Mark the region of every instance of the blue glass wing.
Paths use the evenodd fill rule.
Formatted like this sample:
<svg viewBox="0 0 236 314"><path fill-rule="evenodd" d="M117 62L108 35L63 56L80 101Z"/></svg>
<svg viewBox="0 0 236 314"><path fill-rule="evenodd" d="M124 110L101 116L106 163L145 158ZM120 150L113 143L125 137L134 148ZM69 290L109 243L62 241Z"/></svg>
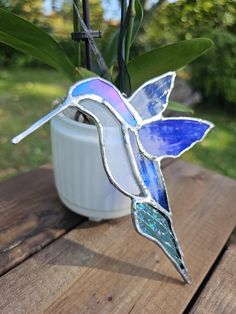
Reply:
<svg viewBox="0 0 236 314"><path fill-rule="evenodd" d="M143 120L148 119L164 111L167 105L170 94L174 84L175 74L174 72L170 72L166 74L149 81L140 87L129 99L130 102L139 114Z"/></svg>
<svg viewBox="0 0 236 314"><path fill-rule="evenodd" d="M140 150L138 146L137 140L135 134L131 131L129 132L131 147L132 145L132 150L141 176L144 183L146 187L155 201L161 205L165 210L170 211L168 201L164 180L162 174L160 167L158 163L145 157Z"/></svg>
<svg viewBox="0 0 236 314"><path fill-rule="evenodd" d="M119 91L114 86L100 78L92 78L92 79L81 82L78 83L71 88L71 93L72 97L75 97L87 95L95 95L101 97L101 99L107 101L125 121L134 127L137 123L135 118L128 108L123 97L121 95Z"/></svg>
<svg viewBox="0 0 236 314"><path fill-rule="evenodd" d="M139 129L139 140L141 145L146 152L152 156L157 157L178 157L182 153L193 146L197 142L201 141L207 133L213 126L210 122L196 119L182 118L169 118L165 119L151 122L144 125Z"/></svg>
<svg viewBox="0 0 236 314"><path fill-rule="evenodd" d="M145 237L151 240L160 246L164 252L171 260L175 266L184 278L187 283L188 281L188 273L186 268L184 264L183 257L176 237L173 230L170 219L164 214L160 211L148 203L142 203L137 202L132 204L132 214L134 223L138 232Z"/></svg>

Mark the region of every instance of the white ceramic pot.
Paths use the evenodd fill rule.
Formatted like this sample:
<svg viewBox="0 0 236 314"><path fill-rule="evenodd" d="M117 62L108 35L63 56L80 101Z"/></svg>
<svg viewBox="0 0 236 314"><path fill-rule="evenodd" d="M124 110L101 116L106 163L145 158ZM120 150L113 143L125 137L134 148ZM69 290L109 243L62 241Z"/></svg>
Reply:
<svg viewBox="0 0 236 314"><path fill-rule="evenodd" d="M93 125L84 124L73 120L66 116L62 113L51 120L51 130L52 150L54 170L55 182L58 193L61 200L68 208L77 213L90 218L90 220L97 221L104 219L118 218L130 214L130 199L117 190L109 181L105 172L102 162L99 146L99 142L97 128ZM109 145L116 145L116 139L113 137L113 142Z"/></svg>

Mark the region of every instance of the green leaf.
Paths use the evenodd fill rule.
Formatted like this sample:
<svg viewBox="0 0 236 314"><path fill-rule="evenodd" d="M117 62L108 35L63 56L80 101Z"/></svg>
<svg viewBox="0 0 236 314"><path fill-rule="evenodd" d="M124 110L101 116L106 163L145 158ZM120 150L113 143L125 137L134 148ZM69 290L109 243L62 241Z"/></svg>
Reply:
<svg viewBox="0 0 236 314"><path fill-rule="evenodd" d="M169 110L181 112L189 113L193 114L194 112L194 110L188 106L185 105L177 102L171 101L169 101L167 108Z"/></svg>
<svg viewBox="0 0 236 314"><path fill-rule="evenodd" d="M127 66L129 74L130 74L132 90L135 90L141 85L148 80L168 72L177 70L181 68L201 55L207 51L214 44L209 39L203 38L196 39L188 40L183 41L153 50L142 55L137 57L129 62Z"/></svg>
<svg viewBox="0 0 236 314"><path fill-rule="evenodd" d="M134 21L132 36L132 44L133 44L135 40L139 30L142 23L143 17L143 9L141 4L139 0L136 0L135 3L135 9L136 13Z"/></svg>
<svg viewBox="0 0 236 314"><path fill-rule="evenodd" d="M37 27L33 24L5 10L0 8L0 42L10 46L24 53L31 55L44 63L45 63L56 69L58 71L63 73L68 78L73 81L75 80L75 68L73 64L69 59L60 45L50 36L43 30Z"/></svg>
<svg viewBox="0 0 236 314"><path fill-rule="evenodd" d="M85 68L81 67L77 67L75 68L76 72L76 79L79 80L88 78L92 77L96 77L99 75L95 73L90 71Z"/></svg>
<svg viewBox="0 0 236 314"><path fill-rule="evenodd" d="M119 33L119 29L116 29L111 37L111 38L106 45L106 46L102 54L103 54L104 59L106 63L109 68L116 62L117 54L118 41Z"/></svg>

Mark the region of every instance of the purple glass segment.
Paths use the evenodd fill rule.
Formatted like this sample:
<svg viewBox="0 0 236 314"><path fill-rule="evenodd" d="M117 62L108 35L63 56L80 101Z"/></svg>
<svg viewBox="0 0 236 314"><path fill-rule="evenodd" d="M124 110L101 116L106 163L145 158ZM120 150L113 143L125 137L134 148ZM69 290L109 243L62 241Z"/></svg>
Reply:
<svg viewBox="0 0 236 314"><path fill-rule="evenodd" d="M172 119L170 118L152 122L144 125L139 129L139 139L141 144L146 151L153 156L160 157L175 157L179 155L189 148L195 143L199 141L203 138L205 134L211 127L209 123L202 121L191 119L186 119L180 118Z"/></svg>
<svg viewBox="0 0 236 314"><path fill-rule="evenodd" d="M133 126L137 124L136 120L129 110L128 109L126 105L118 91L112 86L108 83L98 78L95 78L85 82L81 82L74 88L72 92L72 96L89 95L87 94L95 95L99 96L110 104L121 116L127 123Z"/></svg>
<svg viewBox="0 0 236 314"><path fill-rule="evenodd" d="M138 89L130 99L131 103L138 112L143 119L147 119L152 117L158 114L164 110L167 104L169 95L173 86L174 79L175 75L171 73L148 83Z"/></svg>
<svg viewBox="0 0 236 314"><path fill-rule="evenodd" d="M154 200L158 203L165 209L169 212L169 206L163 177L162 176L161 170L157 162L147 159L141 152L138 146L136 136L131 130L129 133L131 146L132 146L132 150L141 176L146 187L149 191Z"/></svg>

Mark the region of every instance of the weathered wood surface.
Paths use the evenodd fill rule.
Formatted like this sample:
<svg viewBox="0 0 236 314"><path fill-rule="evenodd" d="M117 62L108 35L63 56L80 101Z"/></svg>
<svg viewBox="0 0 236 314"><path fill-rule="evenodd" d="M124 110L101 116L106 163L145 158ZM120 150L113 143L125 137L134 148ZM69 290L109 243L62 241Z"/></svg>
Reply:
<svg viewBox="0 0 236 314"><path fill-rule="evenodd" d="M185 253L185 259L191 275L192 285L185 285L172 265L157 246L136 234L132 226L130 217L99 224L93 224L85 222L48 246L0 278L1 295L0 302L0 313L40 313L44 311L48 313L175 313L182 313L190 301L227 241L235 225L236 219L236 213L234 205L236 201L236 182L198 167L190 165L182 161L177 161L168 166L164 172L168 182L170 198L174 214L174 224L178 238Z"/></svg>
<svg viewBox="0 0 236 314"><path fill-rule="evenodd" d="M191 311L191 313L208 314L218 314L235 314L236 312L236 237L234 236L227 250L224 254L222 259L202 292L198 298Z"/></svg>
<svg viewBox="0 0 236 314"><path fill-rule="evenodd" d="M52 170L48 167L43 167L33 171L0 183L0 274L2 274L18 264L31 255L41 249L52 241L64 234L66 231L71 229L81 221L81 217L70 212L62 205L57 196L54 185Z"/></svg>
<svg viewBox="0 0 236 314"><path fill-rule="evenodd" d="M0 275L6 272L17 265L31 255L37 252L44 247L73 228L85 219L74 214L65 208L59 200L55 188L52 169L50 166L45 166L18 176L9 180L0 183L0 271ZM166 159L162 167L167 167L174 159Z"/></svg>

